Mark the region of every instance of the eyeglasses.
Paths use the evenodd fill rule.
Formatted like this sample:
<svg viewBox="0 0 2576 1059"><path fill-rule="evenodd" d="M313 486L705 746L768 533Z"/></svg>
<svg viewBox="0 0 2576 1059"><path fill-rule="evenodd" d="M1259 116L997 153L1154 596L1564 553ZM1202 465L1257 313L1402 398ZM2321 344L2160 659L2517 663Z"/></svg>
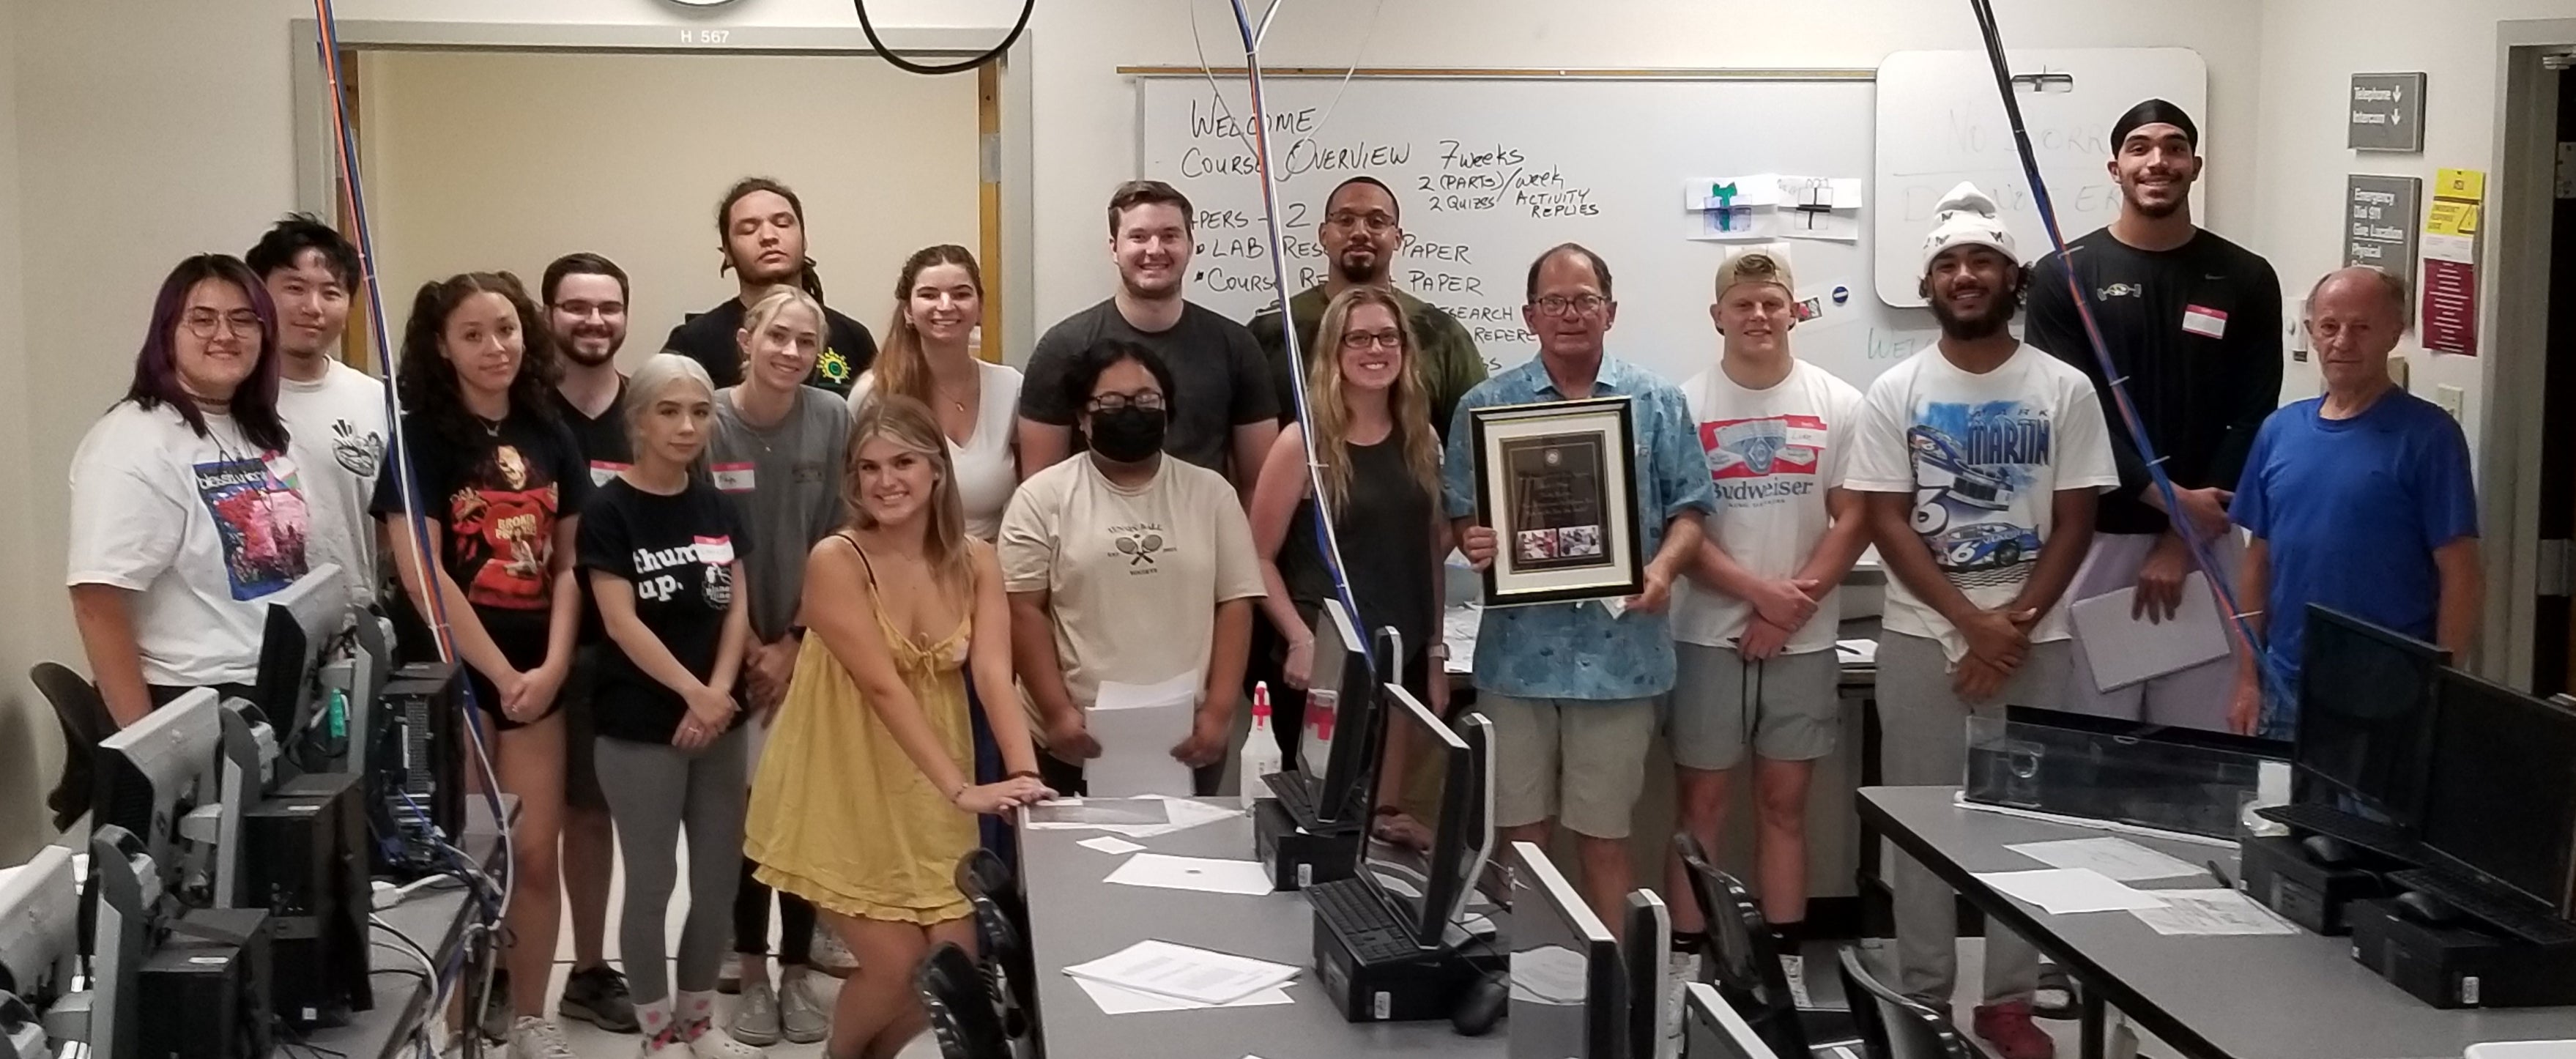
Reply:
<svg viewBox="0 0 2576 1059"><path fill-rule="evenodd" d="M1354 350L1366 349L1372 346L1391 350L1400 349L1402 345L1402 334L1397 331L1372 332L1345 332L1341 338L1341 343L1344 348Z"/></svg>
<svg viewBox="0 0 2576 1059"><path fill-rule="evenodd" d="M1150 390L1132 394L1112 393L1096 395L1088 404L1089 411L1097 413L1115 412L1131 407L1153 410L1163 409L1165 402L1164 395L1159 391Z"/></svg>
<svg viewBox="0 0 2576 1059"><path fill-rule="evenodd" d="M1396 218L1384 212L1357 213L1342 211L1329 214L1325 221L1329 226L1346 231L1364 227L1372 233L1393 229L1397 223Z"/></svg>
<svg viewBox="0 0 2576 1059"><path fill-rule="evenodd" d="M255 337L260 333L261 320L253 310L241 310L226 314L207 309L198 309L187 312L180 323L189 333L200 340L209 340L215 337L219 328L233 335Z"/></svg>
<svg viewBox="0 0 2576 1059"><path fill-rule="evenodd" d="M626 310L625 303L612 301L604 302L595 302L576 300L554 303L553 308L576 318L588 318L595 313L604 317L624 316Z"/></svg>
<svg viewBox="0 0 2576 1059"><path fill-rule="evenodd" d="M1608 299L1598 295L1585 294L1571 297L1552 295L1540 298L1532 303L1542 314L1555 317L1574 315L1590 316L1600 313L1608 303Z"/></svg>

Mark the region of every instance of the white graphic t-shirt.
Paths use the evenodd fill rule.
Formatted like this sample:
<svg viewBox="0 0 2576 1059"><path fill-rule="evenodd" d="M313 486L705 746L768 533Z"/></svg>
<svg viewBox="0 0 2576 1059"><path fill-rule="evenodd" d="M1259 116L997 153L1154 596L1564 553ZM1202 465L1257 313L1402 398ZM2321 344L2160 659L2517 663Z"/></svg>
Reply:
<svg viewBox="0 0 2576 1059"><path fill-rule="evenodd" d="M1940 570L1976 607L2006 605L2020 592L2050 535L2056 491L2112 488L2118 484L2105 419L2090 381L2077 369L2029 346L2021 346L2004 364L1982 376L1954 367L1935 344L1881 375L1868 394L1846 486L1856 491L1907 493L1914 498L1910 522ZM1940 640L1954 663L1966 650L1956 629L1894 577L1886 588L1885 628ZM2032 629L2034 643L2067 639L2069 634L2062 597Z"/></svg>
<svg viewBox="0 0 2576 1059"><path fill-rule="evenodd" d="M1843 487L1863 398L1856 388L1815 365L1797 361L1786 379L1764 390L1748 390L1714 367L1682 385L1716 495L1716 510L1704 524L1713 541L1747 571L1769 580L1792 576L1808 560L1831 525L1826 492ZM1677 579L1671 620L1677 641L1712 647L1733 645L1743 635L1754 613L1749 602ZM1793 634L1783 651L1795 655L1834 647L1839 620L1839 591L1825 594L1814 617Z"/></svg>
<svg viewBox="0 0 2576 1059"><path fill-rule="evenodd" d="M301 473L303 492L312 509L313 562L339 565L353 605L362 606L374 601L376 584L377 524L368 513L388 437L383 384L366 373L333 360L323 379L309 383L281 378L277 408L290 434L290 450Z"/></svg>
<svg viewBox="0 0 2576 1059"><path fill-rule="evenodd" d="M68 585L99 584L134 591L130 612L146 682L157 685L190 686L254 682L269 604L298 605L314 592L337 591L308 577L319 565L308 547L312 520L293 457L252 447L229 415L206 415L209 436L201 438L167 405L150 410L122 401L91 427L72 458Z"/></svg>

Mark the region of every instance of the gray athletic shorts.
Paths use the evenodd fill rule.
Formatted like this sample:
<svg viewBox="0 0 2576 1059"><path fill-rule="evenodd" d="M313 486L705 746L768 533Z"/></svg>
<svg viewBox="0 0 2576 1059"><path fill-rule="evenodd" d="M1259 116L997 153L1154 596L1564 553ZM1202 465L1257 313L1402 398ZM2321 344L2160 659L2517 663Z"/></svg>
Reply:
<svg viewBox="0 0 2576 1059"><path fill-rule="evenodd" d="M1628 838L1634 810L1643 788L1644 763L1656 728L1656 699L1598 701L1518 698L1480 690L1476 709L1493 723L1495 740L1494 804L1497 827L1517 827L1555 819L1581 836L1605 839Z"/></svg>
<svg viewBox="0 0 2576 1059"><path fill-rule="evenodd" d="M1827 756L1835 749L1841 721L1837 689L1840 665L1837 652L1829 649L1747 663L1734 648L1677 643L1677 682L1665 702L1665 728L1673 759L1684 768L1716 772L1740 765L1748 740L1759 757L1776 761L1810 761Z"/></svg>

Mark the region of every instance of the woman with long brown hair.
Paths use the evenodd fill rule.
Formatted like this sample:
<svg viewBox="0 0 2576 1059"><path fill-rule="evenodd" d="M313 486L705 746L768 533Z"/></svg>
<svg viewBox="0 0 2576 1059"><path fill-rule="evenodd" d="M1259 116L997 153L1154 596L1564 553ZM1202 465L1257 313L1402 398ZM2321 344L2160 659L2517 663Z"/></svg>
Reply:
<svg viewBox="0 0 2576 1059"><path fill-rule="evenodd" d="M811 551L800 618L806 629L797 666L753 787L746 847L764 883L809 900L859 959L838 998L826 1054L843 1059L892 1057L925 1022L911 986L912 969L936 942L973 946L968 904L953 882L954 864L976 844L976 815L999 814L1053 795L1039 780L1026 724L1016 710L987 711L1011 777L995 784L972 783L967 688L970 676L985 703L1014 703L1008 604L993 546L966 533L956 479L937 421L926 407L908 398L889 396L873 401L852 427L844 497L850 521Z"/></svg>
<svg viewBox="0 0 2576 1059"><path fill-rule="evenodd" d="M1014 419L1023 379L1018 369L979 359L970 347L982 313L983 281L974 256L960 245L936 245L916 252L904 263L893 292L896 305L876 364L850 392L853 411L861 410L878 393L906 396L932 409L954 465L967 531L978 539L994 540L1004 511L1018 483Z"/></svg>

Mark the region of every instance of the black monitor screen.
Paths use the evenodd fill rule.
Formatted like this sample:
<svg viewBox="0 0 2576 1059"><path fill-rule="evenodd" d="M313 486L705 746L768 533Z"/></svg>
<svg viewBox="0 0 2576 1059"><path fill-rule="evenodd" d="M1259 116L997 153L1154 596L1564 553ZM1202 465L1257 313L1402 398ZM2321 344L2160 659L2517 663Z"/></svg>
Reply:
<svg viewBox="0 0 2576 1059"><path fill-rule="evenodd" d="M1624 1032L1623 974L1610 932L1538 847L1528 843L1514 843L1508 1050L1509 1059L1618 1059Z"/></svg>
<svg viewBox="0 0 2576 1059"><path fill-rule="evenodd" d="M2324 607L2311 606L2306 624L2294 759L2302 772L2364 803L2362 807L2408 829L2418 823L2431 739L2435 677L2448 662L2448 654L2433 646Z"/></svg>
<svg viewBox="0 0 2576 1059"><path fill-rule="evenodd" d="M1392 746L1407 762L1403 785L1438 791L1442 810L1436 822L1420 830L1373 829L1363 845L1361 867L1422 946L1437 945L1446 925L1458 916L1466 886L1458 876L1482 851L1480 840L1470 829L1485 822L1481 809L1469 811L1465 797L1473 793L1463 781L1476 780L1468 743L1402 688L1382 689Z"/></svg>
<svg viewBox="0 0 2576 1059"><path fill-rule="evenodd" d="M2557 913L2566 911L2576 836L2576 714L2467 674L2445 671L2440 692L2440 720L2433 743L2433 768L2421 833L2422 844L2446 867L2519 893Z"/></svg>

